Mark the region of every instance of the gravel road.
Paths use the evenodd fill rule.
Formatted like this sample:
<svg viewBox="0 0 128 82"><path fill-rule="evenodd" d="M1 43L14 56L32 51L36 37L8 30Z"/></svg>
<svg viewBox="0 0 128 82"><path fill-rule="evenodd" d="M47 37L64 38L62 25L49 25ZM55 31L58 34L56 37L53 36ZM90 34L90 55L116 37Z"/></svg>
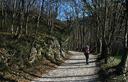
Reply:
<svg viewBox="0 0 128 82"><path fill-rule="evenodd" d="M71 58L70 59L65 61L65 63L60 66L58 66L58 68L54 70L52 70L47 74L43 75L42 78L35 79L35 80L31 82L100 82L96 79L98 79L98 75L97 73L99 69L99 68L96 64L96 60L97 56L93 55L90 54L89 65L86 65L85 61L85 57L83 53L79 52L75 52L71 51L69 52L73 54Z"/></svg>

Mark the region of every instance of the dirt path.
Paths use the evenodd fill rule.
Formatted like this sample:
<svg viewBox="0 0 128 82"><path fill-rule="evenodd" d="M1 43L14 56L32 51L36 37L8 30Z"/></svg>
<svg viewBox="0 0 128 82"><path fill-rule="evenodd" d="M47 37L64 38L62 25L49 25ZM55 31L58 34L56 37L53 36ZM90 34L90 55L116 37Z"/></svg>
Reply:
<svg viewBox="0 0 128 82"><path fill-rule="evenodd" d="M73 55L69 60L65 61L65 63L60 66L55 70L50 71L48 74L42 76L42 78L37 79L34 81L31 82L99 82L97 81L96 81L98 77L97 72L100 69L98 68L100 67L96 66L96 62L95 61L97 57L93 55L90 55L89 65L86 65L85 60L85 55L84 57L83 53L77 52L71 52Z"/></svg>

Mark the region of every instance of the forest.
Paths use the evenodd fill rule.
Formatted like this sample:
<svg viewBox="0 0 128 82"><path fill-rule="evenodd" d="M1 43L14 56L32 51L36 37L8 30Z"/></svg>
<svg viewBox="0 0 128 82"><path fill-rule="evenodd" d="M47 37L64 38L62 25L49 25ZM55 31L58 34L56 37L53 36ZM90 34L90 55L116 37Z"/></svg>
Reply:
<svg viewBox="0 0 128 82"><path fill-rule="evenodd" d="M82 52L82 48L83 48L88 44L92 50L93 49L91 53L98 56L97 59L98 66L100 69L98 73L99 75L99 79L103 82L126 82L128 78L128 37L128 0L0 0L0 82L29 82L36 78L41 78L43 74L47 74L51 70L57 69L57 67L61 65L73 55L68 51ZM99 82L98 80L93 82Z"/></svg>

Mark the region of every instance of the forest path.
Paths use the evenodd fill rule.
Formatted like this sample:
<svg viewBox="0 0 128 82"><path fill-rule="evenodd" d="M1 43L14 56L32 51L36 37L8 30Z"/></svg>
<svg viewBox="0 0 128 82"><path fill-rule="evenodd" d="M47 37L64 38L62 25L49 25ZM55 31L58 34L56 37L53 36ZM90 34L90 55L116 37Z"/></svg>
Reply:
<svg viewBox="0 0 128 82"><path fill-rule="evenodd" d="M96 60L97 56L95 55L91 55L90 53L89 65L86 65L85 61L85 57L83 53L79 52L75 52L71 51L69 52L73 54L71 58L70 59L65 61L65 63L60 66L58 66L58 68L54 70L52 70L47 74L43 75L42 78L37 79L31 82L100 82L98 81L97 80L98 76L97 71L98 73L99 68L96 64Z"/></svg>

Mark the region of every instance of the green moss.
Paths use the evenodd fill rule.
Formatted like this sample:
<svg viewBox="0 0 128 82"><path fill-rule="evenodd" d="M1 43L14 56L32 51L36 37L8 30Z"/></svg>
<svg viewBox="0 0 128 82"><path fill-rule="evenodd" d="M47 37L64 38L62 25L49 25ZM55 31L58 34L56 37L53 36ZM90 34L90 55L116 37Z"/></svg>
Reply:
<svg viewBox="0 0 128 82"><path fill-rule="evenodd" d="M114 66L116 66L120 63L121 59L121 56L112 56L108 58L108 63L107 64L103 64L102 67L103 69L110 68Z"/></svg>

